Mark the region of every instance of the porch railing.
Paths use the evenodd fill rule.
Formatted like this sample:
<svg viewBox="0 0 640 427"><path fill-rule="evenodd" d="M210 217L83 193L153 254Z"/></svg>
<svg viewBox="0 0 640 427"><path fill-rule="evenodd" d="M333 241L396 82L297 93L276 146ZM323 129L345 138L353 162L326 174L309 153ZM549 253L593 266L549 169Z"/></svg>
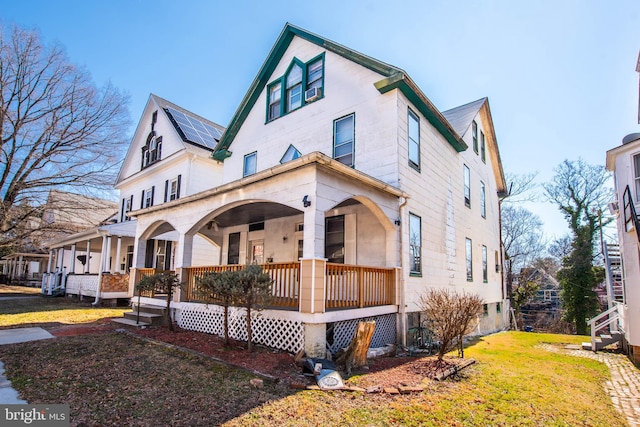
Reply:
<svg viewBox="0 0 640 427"><path fill-rule="evenodd" d="M138 284L142 278L156 274L163 273L169 273L173 274L176 272L172 270L165 270L153 268L137 268L135 271L135 284ZM139 294L142 296L149 297L153 297L157 295L166 295L165 291L161 289L155 289L151 291L145 291ZM134 288L134 295L138 296L138 291Z"/></svg>
<svg viewBox="0 0 640 427"><path fill-rule="evenodd" d="M325 309L330 310L351 309L394 304L395 274L394 269L327 263L325 274L326 291L325 296ZM290 308L297 308L300 291L300 263L288 263L262 264L264 271L270 274L274 281L273 290L274 302L271 304L275 307ZM226 265L224 266L189 267L183 268L183 278L187 285L186 290L186 300L193 302L215 302L215 295L202 295L198 290L196 284L196 278L201 277L208 272L221 272L227 270L238 270L244 267L240 265Z"/></svg>
<svg viewBox="0 0 640 427"><path fill-rule="evenodd" d="M295 262L291 263L277 263L261 264L264 272L270 274L274 282L273 287L273 294L274 300L271 305L275 307L290 308L298 308L298 303L300 282L299 279L300 263ZM200 302L216 302L216 295L203 295L197 288L197 277L203 277L205 273L212 272L220 272L228 270L234 271L243 269L244 265L226 265L222 266L190 267L183 268L183 277L186 284L186 297L187 301Z"/></svg>
<svg viewBox="0 0 640 427"><path fill-rule="evenodd" d="M360 308L381 305L393 304L394 269L367 267L341 264L327 263L326 270L326 298L325 305L326 309L339 309Z"/></svg>

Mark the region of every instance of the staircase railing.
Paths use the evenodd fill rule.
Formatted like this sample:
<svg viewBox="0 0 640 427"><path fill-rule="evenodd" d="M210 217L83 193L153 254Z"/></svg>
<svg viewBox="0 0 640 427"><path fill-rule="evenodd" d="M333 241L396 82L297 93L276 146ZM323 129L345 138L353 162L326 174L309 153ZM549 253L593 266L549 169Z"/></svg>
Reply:
<svg viewBox="0 0 640 427"><path fill-rule="evenodd" d="M625 231L627 232L631 231L632 227L635 228L636 234L638 238L638 241L640 241L640 224L635 207L635 203L629 186L627 185L623 194L623 211L624 217Z"/></svg>
<svg viewBox="0 0 640 427"><path fill-rule="evenodd" d="M606 242L603 242L603 246L604 264L606 268L606 284L608 307L611 308L614 304L614 302L624 302L625 297L624 292L624 281L620 248L619 244L610 244Z"/></svg>
<svg viewBox="0 0 640 427"><path fill-rule="evenodd" d="M592 350L595 351L597 350L596 343L596 335L599 330L603 329L608 326L612 326L611 330L618 331L618 322L620 318L619 305L620 304L614 303L614 306L593 318L587 321L587 323L590 327L591 333L591 342Z"/></svg>

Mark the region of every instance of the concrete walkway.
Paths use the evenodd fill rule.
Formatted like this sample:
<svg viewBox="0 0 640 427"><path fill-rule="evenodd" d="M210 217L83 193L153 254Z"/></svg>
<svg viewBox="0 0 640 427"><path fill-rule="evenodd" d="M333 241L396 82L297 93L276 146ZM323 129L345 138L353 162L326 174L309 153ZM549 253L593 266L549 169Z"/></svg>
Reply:
<svg viewBox="0 0 640 427"><path fill-rule="evenodd" d="M42 328L33 327L31 328L21 328L0 330L0 345L18 343L37 340L54 338L55 337ZM17 391L11 386L11 382L6 377L3 363L0 360L0 404L27 404L28 402L19 398Z"/></svg>
<svg viewBox="0 0 640 427"><path fill-rule="evenodd" d="M593 359L606 364L610 371L611 379L604 384L605 390L610 397L616 409L625 416L631 427L640 427L640 369L636 368L626 355L606 352L594 352L586 350L567 349L563 350L551 345L543 345L542 347L550 351L563 353L579 357L584 357Z"/></svg>

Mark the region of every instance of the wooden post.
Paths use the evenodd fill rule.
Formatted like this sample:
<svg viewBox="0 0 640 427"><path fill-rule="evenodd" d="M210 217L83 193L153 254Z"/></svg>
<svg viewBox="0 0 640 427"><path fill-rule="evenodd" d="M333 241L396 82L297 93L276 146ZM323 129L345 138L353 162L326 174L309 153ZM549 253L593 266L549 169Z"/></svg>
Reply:
<svg viewBox="0 0 640 427"><path fill-rule="evenodd" d="M375 328L375 321L369 321L365 322L359 322L351 342L345 353L338 358L336 362L340 365L344 365L347 375L351 373L352 368L357 368L367 366L367 354Z"/></svg>

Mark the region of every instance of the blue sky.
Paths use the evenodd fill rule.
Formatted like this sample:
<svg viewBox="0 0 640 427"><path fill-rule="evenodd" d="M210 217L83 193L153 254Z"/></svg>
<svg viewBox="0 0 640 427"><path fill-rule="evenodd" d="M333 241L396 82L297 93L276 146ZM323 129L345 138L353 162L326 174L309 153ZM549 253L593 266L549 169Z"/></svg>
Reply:
<svg viewBox="0 0 640 427"><path fill-rule="evenodd" d="M57 42L64 45L71 62L87 67L98 85L110 81L131 96L130 110L133 123L137 122L150 93L154 93L207 118L226 126L286 22L293 24L406 70L438 108L445 110L485 96L489 98L504 168L507 173L539 172L538 182L548 181L553 175L553 168L566 159L573 160L581 157L591 164L604 164L606 151L620 144L626 134L638 131L638 77L635 67L640 47L640 0L599 1L555 0L517 1L506 0L416 1L275 1L113 0L106 2L59 0L0 0L0 23L39 29L46 43ZM543 219L548 237L558 237L567 232L567 225L555 206L544 202L526 206Z"/></svg>

